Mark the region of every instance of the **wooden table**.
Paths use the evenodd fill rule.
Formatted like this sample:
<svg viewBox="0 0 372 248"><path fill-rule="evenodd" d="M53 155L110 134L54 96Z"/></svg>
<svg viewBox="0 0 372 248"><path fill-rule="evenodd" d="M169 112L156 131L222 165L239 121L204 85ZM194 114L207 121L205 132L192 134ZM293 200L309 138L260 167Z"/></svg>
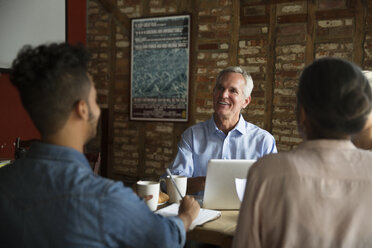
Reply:
<svg viewBox="0 0 372 248"><path fill-rule="evenodd" d="M232 246L232 242L237 224L238 217L239 211L235 210L228 211L223 209L221 212L221 216L217 219L204 224L204 225L196 227L191 231L187 232L187 240L194 240L200 242L218 245L224 248L230 247Z"/></svg>

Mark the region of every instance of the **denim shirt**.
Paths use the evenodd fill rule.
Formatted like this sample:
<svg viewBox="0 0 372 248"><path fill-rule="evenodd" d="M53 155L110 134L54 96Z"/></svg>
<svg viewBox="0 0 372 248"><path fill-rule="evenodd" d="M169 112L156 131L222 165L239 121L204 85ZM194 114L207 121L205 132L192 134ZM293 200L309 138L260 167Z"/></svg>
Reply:
<svg viewBox="0 0 372 248"><path fill-rule="evenodd" d="M88 162L82 153L70 148L42 143L34 143L24 158L17 160L12 164L0 168L0 247L144 247L183 247L185 240L185 232L183 222L177 217L165 218L150 211L145 203L133 193L132 189L124 187L122 183L103 178L93 173Z"/></svg>
<svg viewBox="0 0 372 248"><path fill-rule="evenodd" d="M256 160L267 154L273 153L277 153L274 137L268 132L260 128L255 125L245 121L241 114L237 125L226 135L223 131L219 130L214 121L213 117L205 122L199 123L187 129L182 135L181 140L178 145L178 152L170 167L172 174L193 177L206 176L207 164L210 159L251 159Z"/></svg>

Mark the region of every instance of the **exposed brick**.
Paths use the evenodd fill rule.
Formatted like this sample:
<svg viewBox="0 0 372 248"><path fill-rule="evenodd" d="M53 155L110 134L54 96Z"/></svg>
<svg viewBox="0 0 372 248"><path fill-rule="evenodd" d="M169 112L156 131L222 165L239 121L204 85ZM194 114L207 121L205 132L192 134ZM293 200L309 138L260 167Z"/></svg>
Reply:
<svg viewBox="0 0 372 248"><path fill-rule="evenodd" d="M266 0L241 0L241 1L243 5L250 4L260 4L266 2Z"/></svg>
<svg viewBox="0 0 372 248"><path fill-rule="evenodd" d="M252 48L240 49L239 48L238 54L241 55L248 55L259 54L260 51L259 48L255 47L250 47Z"/></svg>
<svg viewBox="0 0 372 248"><path fill-rule="evenodd" d="M201 32L198 34L198 38L202 40L205 39L205 40L209 39L213 39L217 37L215 37L215 32Z"/></svg>
<svg viewBox="0 0 372 248"><path fill-rule="evenodd" d="M337 28L331 29L329 30L329 34L331 37L337 36L348 37L346 36L352 37L354 32L352 27L348 26L346 26L344 27Z"/></svg>
<svg viewBox="0 0 372 248"><path fill-rule="evenodd" d="M247 58L246 61L250 64L263 64L267 63L267 58L265 57L249 57L251 58Z"/></svg>
<svg viewBox="0 0 372 248"><path fill-rule="evenodd" d="M264 26L260 26L261 25L257 26L254 26L242 28L240 30L240 35L243 36L254 36L261 35L263 32L262 27Z"/></svg>
<svg viewBox="0 0 372 248"><path fill-rule="evenodd" d="M166 8L150 8L150 13L151 13L155 14L166 13Z"/></svg>
<svg viewBox="0 0 372 248"><path fill-rule="evenodd" d="M303 2L295 2L289 3L277 4L277 14L278 16L285 15L290 15L297 14L306 13L307 9L307 2L305 1L301 1Z"/></svg>
<svg viewBox="0 0 372 248"><path fill-rule="evenodd" d="M346 4L346 0L318 0L318 9L321 10L334 9L341 8L345 8Z"/></svg>
<svg viewBox="0 0 372 248"><path fill-rule="evenodd" d="M277 60L280 61L292 61L296 60L297 57L296 54L290 54L288 55L281 55L276 57Z"/></svg>
<svg viewBox="0 0 372 248"><path fill-rule="evenodd" d="M205 25L199 25L199 31L209 31L209 26L204 24Z"/></svg>
<svg viewBox="0 0 372 248"><path fill-rule="evenodd" d="M198 61L197 66L202 67L212 67L216 66L216 61L214 60L207 61L203 60L202 61Z"/></svg>
<svg viewBox="0 0 372 248"><path fill-rule="evenodd" d="M343 24L342 20L321 20L323 21L318 21L318 26L324 28L338 27L343 26Z"/></svg>
<svg viewBox="0 0 372 248"><path fill-rule="evenodd" d="M212 114L214 110L211 108L209 108L197 107L196 110L197 113L206 114L212 115L210 114Z"/></svg>
<svg viewBox="0 0 372 248"><path fill-rule="evenodd" d="M303 33L301 34L289 36L280 36L276 39L276 43L279 45L293 44L297 44L299 43L304 44L306 40L306 36L305 33Z"/></svg>
<svg viewBox="0 0 372 248"><path fill-rule="evenodd" d="M275 2L263 0L245 0L237 1L240 5L240 26L237 26L238 37L231 37L233 28L233 2L229 0L209 0L197 1L192 4L197 5L198 13L191 9L196 34L191 37L190 86L189 94L191 119L194 123L160 122L138 122L129 120L130 86L130 38L125 34L128 30L101 6L100 1L92 0L88 2L87 45L92 53L92 68L88 71L93 75L96 86L99 106L114 108L110 127L113 134L112 154L112 172L134 178L142 177L158 179L175 155L178 141L173 135L179 136L183 129L193 124L209 119L213 111L212 93L218 71L232 63L237 63L251 73L254 81L254 89L252 93L252 102L241 112L247 120L261 127L265 126L268 69L274 70L273 81L272 132L276 140L279 151L289 150L297 146L302 140L297 132L295 112L296 99L295 95L298 85L298 80L305 65L306 45L312 46L315 58L326 56L342 57L351 60L355 59L354 49L355 19L358 10L352 1L346 6L346 0L316 0L316 13L311 17L307 11L308 1L300 0L296 1L280 0ZM178 11L179 3L171 0L149 0L149 9L143 9L143 3L139 0L117 0L112 3L117 4L118 10L129 18L175 14L183 14L182 10ZM365 40L363 44L363 69L372 69L372 31L372 4L369 3L367 11ZM315 33L307 32L307 18L315 18ZM271 17L268 9L276 5L276 17ZM276 18L276 23L269 30L269 23L271 18ZM115 25L116 35L111 36L111 25ZM276 40L270 41L269 33ZM230 61L233 54L236 61ZM113 41L116 47L110 48ZM275 51L268 50L272 45ZM186 4L187 10L192 5ZM273 69L268 62L273 62Z"/></svg>
<svg viewBox="0 0 372 248"><path fill-rule="evenodd" d="M197 76L196 80L200 83L207 83L211 81L210 77L204 76Z"/></svg>
<svg viewBox="0 0 372 248"><path fill-rule="evenodd" d="M218 19L219 22L229 22L231 20L231 16L227 15L228 16L219 16Z"/></svg>
<svg viewBox="0 0 372 248"><path fill-rule="evenodd" d="M299 24L286 24L278 25L277 30L277 34L280 35L290 35L299 34L303 34L307 32L306 30L307 30L306 24L302 24L303 23Z"/></svg>
<svg viewBox="0 0 372 248"><path fill-rule="evenodd" d="M129 41L118 41L120 42L116 42L116 46L120 48L129 47L130 44Z"/></svg>
<svg viewBox="0 0 372 248"><path fill-rule="evenodd" d="M219 5L219 1L213 0L204 0L200 2L199 8L202 9L206 9L217 8L221 5Z"/></svg>
<svg viewBox="0 0 372 248"><path fill-rule="evenodd" d="M216 32L215 37L216 38L225 39L229 39L230 37L230 33L226 31L227 32Z"/></svg>
<svg viewBox="0 0 372 248"><path fill-rule="evenodd" d="M229 57L228 54L229 53L212 53L211 56L212 59L225 59Z"/></svg>
<svg viewBox="0 0 372 248"><path fill-rule="evenodd" d="M223 44L220 44L220 49L221 49L225 50L229 48L229 45L225 43L221 43Z"/></svg>
<svg viewBox="0 0 372 248"><path fill-rule="evenodd" d="M247 72L251 73L255 73L262 72L261 67L259 66L243 66L243 67Z"/></svg>
<svg viewBox="0 0 372 248"><path fill-rule="evenodd" d="M214 50L218 49L218 44L201 44L197 47L201 50Z"/></svg>
<svg viewBox="0 0 372 248"><path fill-rule="evenodd" d="M211 9L211 14L214 15L218 15L216 16L231 14L231 10L228 8L213 8L215 9Z"/></svg>
<svg viewBox="0 0 372 248"><path fill-rule="evenodd" d="M199 23L216 23L217 21L217 16L203 16L199 17Z"/></svg>
<svg viewBox="0 0 372 248"><path fill-rule="evenodd" d="M283 63L282 66L283 69L288 71L289 70L294 70L299 71L300 69L300 71L304 69L305 64L302 62L298 62L300 63Z"/></svg>
<svg viewBox="0 0 372 248"><path fill-rule="evenodd" d="M265 11L266 7L263 5L259 6L252 6L244 7L243 10L244 16L260 16L265 15Z"/></svg>
<svg viewBox="0 0 372 248"><path fill-rule="evenodd" d="M284 142L287 142L296 143L296 144L301 142L302 140L301 138L291 137L281 136L280 140Z"/></svg>
<svg viewBox="0 0 372 248"><path fill-rule="evenodd" d="M227 67L225 66L227 66L229 62L225 60L220 60L217 62L217 66Z"/></svg>
<svg viewBox="0 0 372 248"><path fill-rule="evenodd" d="M303 45L289 45L287 46L279 46L276 48L276 52L279 54L283 54L296 53L304 53L305 51L305 46Z"/></svg>

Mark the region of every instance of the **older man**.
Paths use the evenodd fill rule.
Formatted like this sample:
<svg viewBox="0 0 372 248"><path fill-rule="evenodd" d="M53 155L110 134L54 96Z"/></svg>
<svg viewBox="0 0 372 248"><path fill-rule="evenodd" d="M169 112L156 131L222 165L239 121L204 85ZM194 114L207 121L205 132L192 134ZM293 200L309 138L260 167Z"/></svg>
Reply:
<svg viewBox="0 0 372 248"><path fill-rule="evenodd" d="M151 212L142 199L136 196L131 189L124 187L122 183L99 177L94 174L88 162L82 153L84 144L95 136L100 110L96 102L96 91L92 79L87 72L88 56L87 51L82 47L63 44L42 45L35 48L27 47L20 52L14 63L10 81L18 88L23 104L42 136L42 142L33 144L23 159L17 160L12 164L0 168L0 242L2 247L160 247L183 247L185 240L185 231L196 217L200 207L192 197L185 197L181 204L178 217L165 218Z"/></svg>
<svg viewBox="0 0 372 248"><path fill-rule="evenodd" d="M369 116L367 121L362 131L352 137L352 140L355 145L359 148L360 148L368 150L372 150L372 112ZM371 87L372 89L372 71L363 71L364 75L368 80Z"/></svg>
<svg viewBox="0 0 372 248"><path fill-rule="evenodd" d="M170 167L172 174L181 175L189 177L188 182L188 188L187 192L191 194L199 192L204 189L207 164L210 159L257 159L267 154L277 152L275 140L271 134L264 130L250 123L246 122L240 112L251 102L251 94L253 87L253 81L250 75L246 71L239 67L229 67L219 72L213 92L213 99L214 113L211 119L188 128L183 134L178 146L178 152Z"/></svg>

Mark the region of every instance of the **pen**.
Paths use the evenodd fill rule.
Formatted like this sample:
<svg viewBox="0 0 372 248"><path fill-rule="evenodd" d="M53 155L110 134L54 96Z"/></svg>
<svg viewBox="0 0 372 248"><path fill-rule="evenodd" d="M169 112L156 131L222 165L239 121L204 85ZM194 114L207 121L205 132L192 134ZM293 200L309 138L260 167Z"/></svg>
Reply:
<svg viewBox="0 0 372 248"><path fill-rule="evenodd" d="M181 197L182 200L183 198L183 197L173 178L169 169L167 167L166 171L170 178L180 197Z"/></svg>

